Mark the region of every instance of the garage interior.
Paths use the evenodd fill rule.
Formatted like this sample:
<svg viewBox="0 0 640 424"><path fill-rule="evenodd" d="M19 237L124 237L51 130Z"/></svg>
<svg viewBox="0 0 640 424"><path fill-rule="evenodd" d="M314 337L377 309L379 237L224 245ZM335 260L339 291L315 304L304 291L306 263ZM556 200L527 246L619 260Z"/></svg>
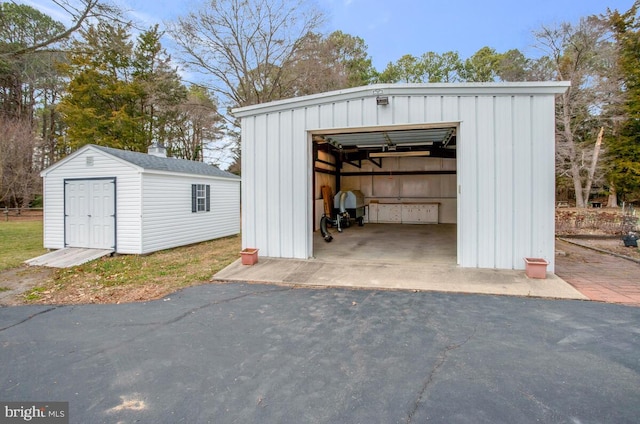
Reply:
<svg viewBox="0 0 640 424"><path fill-rule="evenodd" d="M457 265L457 180L456 175L457 123L435 125L359 129L355 132L316 132L312 135L314 188L313 197L314 221L313 257L322 260L345 260L368 261L373 260L394 263L420 262ZM364 207L364 226L359 226L352 209L345 208L351 215L350 226L338 230L335 224L345 205L341 204L341 192L350 194L342 198L356 198ZM327 228L333 239L328 243L319 228L323 214L330 215L334 225Z"/></svg>

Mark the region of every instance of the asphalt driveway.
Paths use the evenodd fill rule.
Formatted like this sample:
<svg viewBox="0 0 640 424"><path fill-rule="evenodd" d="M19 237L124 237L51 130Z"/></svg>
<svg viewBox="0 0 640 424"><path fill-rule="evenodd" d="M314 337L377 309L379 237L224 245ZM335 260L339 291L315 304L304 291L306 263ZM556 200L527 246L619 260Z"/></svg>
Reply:
<svg viewBox="0 0 640 424"><path fill-rule="evenodd" d="M71 423L587 423L637 423L640 412L640 308L592 302L424 292L294 288L236 283L196 286L159 301L138 304L49 307L33 306L0 308L0 401L69 401Z"/></svg>

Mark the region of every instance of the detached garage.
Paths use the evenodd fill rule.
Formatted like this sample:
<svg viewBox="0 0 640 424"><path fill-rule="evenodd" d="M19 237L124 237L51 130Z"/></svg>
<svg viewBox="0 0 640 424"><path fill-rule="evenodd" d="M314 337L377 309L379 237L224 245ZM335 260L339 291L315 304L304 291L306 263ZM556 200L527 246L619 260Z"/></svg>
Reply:
<svg viewBox="0 0 640 424"><path fill-rule="evenodd" d="M44 197L44 248L54 249L70 247L111 250L125 254L142 254L240 233L240 177L203 163L166 157L162 148L153 148L146 154L93 145L87 145L42 172Z"/></svg>
<svg viewBox="0 0 640 424"><path fill-rule="evenodd" d="M540 257L549 261L548 271L554 271L555 96L566 91L569 82L529 82L521 83L410 84L375 85L313 95L235 109L233 114L242 120L242 247L260 248L261 256L304 259L314 257L314 237L317 245L319 222L324 211L323 192L353 192L363 201L365 226L401 225L402 230L423 228L427 225L451 228L456 262L460 267L510 269L524 269L524 257ZM425 237L421 244L438 243L439 237ZM381 238L380 249L389 248ZM419 260L430 261L427 255Z"/></svg>

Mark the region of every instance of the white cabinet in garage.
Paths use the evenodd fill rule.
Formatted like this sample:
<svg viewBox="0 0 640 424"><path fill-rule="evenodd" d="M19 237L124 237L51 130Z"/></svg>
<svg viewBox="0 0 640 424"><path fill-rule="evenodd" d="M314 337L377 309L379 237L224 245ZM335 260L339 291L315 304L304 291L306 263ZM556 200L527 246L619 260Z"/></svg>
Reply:
<svg viewBox="0 0 640 424"><path fill-rule="evenodd" d="M400 204L378 204L378 223L396 223L401 222L402 213Z"/></svg>
<svg viewBox="0 0 640 424"><path fill-rule="evenodd" d="M439 203L406 203L402 204L398 203L393 204L375 203L370 203L368 209L368 222L373 223L395 223L418 224L437 224L439 215Z"/></svg>
<svg viewBox="0 0 640 424"><path fill-rule="evenodd" d="M438 204L402 204L402 223L421 224L438 224Z"/></svg>

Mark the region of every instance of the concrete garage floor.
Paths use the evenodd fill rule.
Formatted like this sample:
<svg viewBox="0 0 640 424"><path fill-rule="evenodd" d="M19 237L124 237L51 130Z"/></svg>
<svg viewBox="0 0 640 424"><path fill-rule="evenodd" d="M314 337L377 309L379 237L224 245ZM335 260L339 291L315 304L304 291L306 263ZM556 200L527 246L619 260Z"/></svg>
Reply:
<svg viewBox="0 0 640 424"><path fill-rule="evenodd" d="M342 260L371 261L406 265L420 263L456 266L456 224L422 225L392 224L366 224L361 228L357 224L338 233L336 229L329 229L334 238L332 242L328 243L324 241L319 232L314 233L314 255L316 259L330 261Z"/></svg>
<svg viewBox="0 0 640 424"><path fill-rule="evenodd" d="M314 233L314 258L306 260L260 257L257 264L250 266L242 265L240 259L215 275L212 280L269 283L291 285L362 288L371 289L391 289L490 294L588 300L585 296L554 274L548 273L547 279L528 279L523 271L459 268L456 263L456 226L452 224L424 225L378 224L366 224L362 228L355 225L339 233L334 229L330 230L334 238L331 243L326 243L319 232Z"/></svg>

